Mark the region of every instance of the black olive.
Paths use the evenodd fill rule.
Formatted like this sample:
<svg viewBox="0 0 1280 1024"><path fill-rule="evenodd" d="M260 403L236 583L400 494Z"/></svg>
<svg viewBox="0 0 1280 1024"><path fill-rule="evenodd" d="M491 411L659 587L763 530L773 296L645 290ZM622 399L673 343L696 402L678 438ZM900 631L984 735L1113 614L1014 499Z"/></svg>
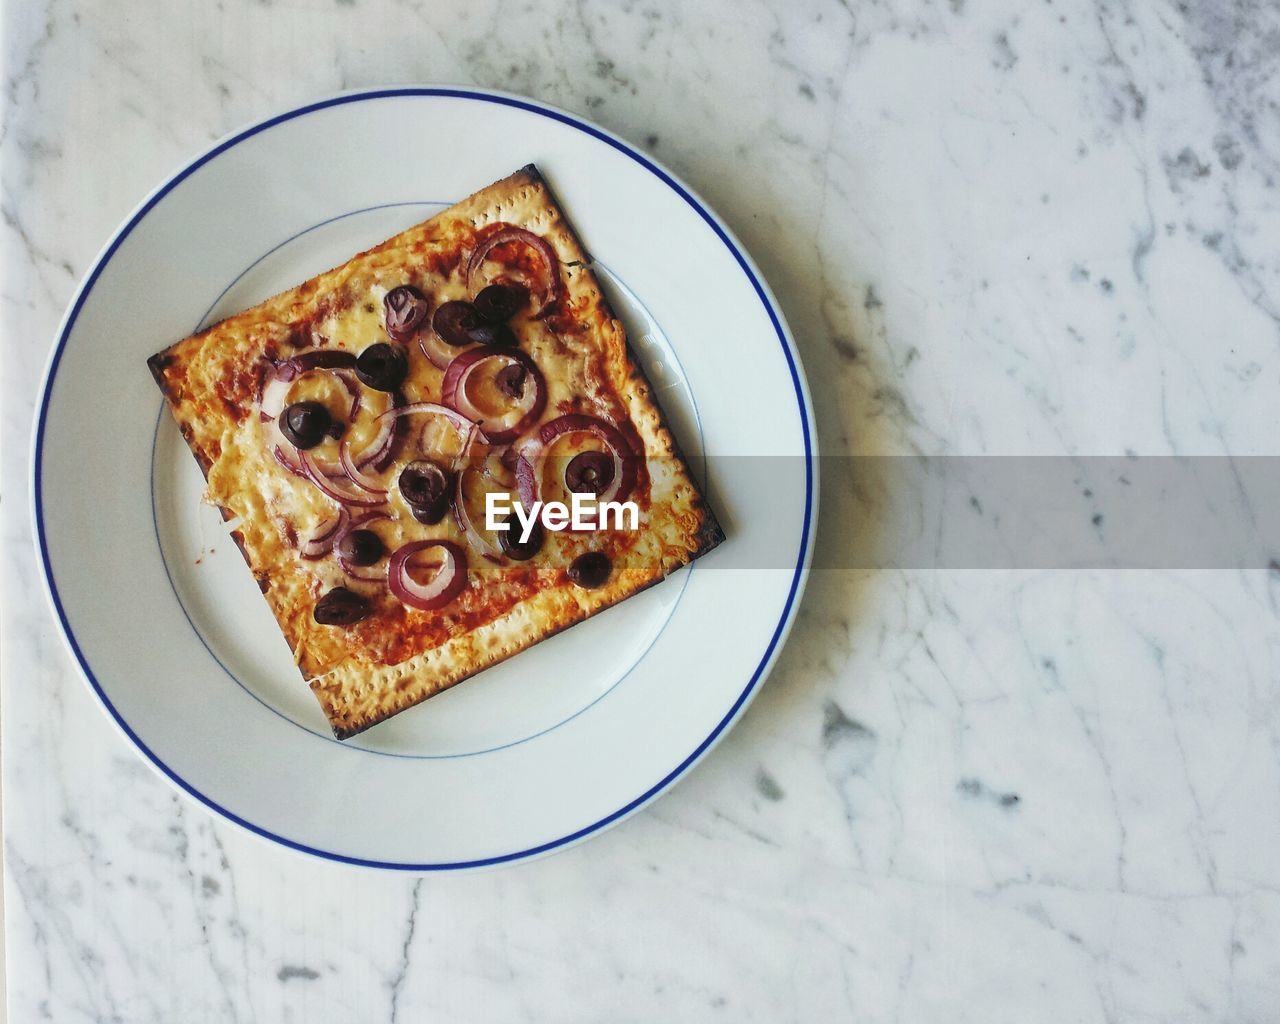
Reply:
<svg viewBox="0 0 1280 1024"><path fill-rule="evenodd" d="M585 589L593 589L602 585L609 577L612 566L609 558L601 552L594 551L585 553L574 560L568 568L567 573L570 580L577 585Z"/></svg>
<svg viewBox="0 0 1280 1024"><path fill-rule="evenodd" d="M513 399L518 400L523 397L528 375L527 368L519 363L511 363L498 372L494 378L494 383L500 391Z"/></svg>
<svg viewBox="0 0 1280 1024"><path fill-rule="evenodd" d="M278 421L281 431L288 440L299 449L310 449L321 443L331 430L333 422L328 410L320 402L306 401L288 406L281 414Z"/></svg>
<svg viewBox="0 0 1280 1024"><path fill-rule="evenodd" d="M401 471L398 482L401 494L407 504L426 507L434 504L448 493L448 476L442 468L430 460L419 460L409 464Z"/></svg>
<svg viewBox="0 0 1280 1024"><path fill-rule="evenodd" d="M346 534L338 546L338 553L341 558L355 566L370 566L380 560L384 552L383 543L377 534L368 529L357 529Z"/></svg>
<svg viewBox="0 0 1280 1024"><path fill-rule="evenodd" d="M467 330L467 336L470 342L493 347L514 347L517 343L517 338L511 328L503 323L484 323Z"/></svg>
<svg viewBox="0 0 1280 1024"><path fill-rule="evenodd" d="M414 519L426 525L434 525L440 522L448 512L450 504L446 496L431 505L410 505L409 510Z"/></svg>
<svg viewBox="0 0 1280 1024"><path fill-rule="evenodd" d="M388 335L398 341L407 341L425 320L428 308L428 301L422 293L412 286L402 285L391 290L384 297L384 322Z"/></svg>
<svg viewBox="0 0 1280 1024"><path fill-rule="evenodd" d="M398 480L401 495L416 520L427 525L435 524L443 519L449 508L450 486L449 475L438 465L428 460L420 460L409 464L402 470Z"/></svg>
<svg viewBox="0 0 1280 1024"><path fill-rule="evenodd" d="M601 494L614 479L614 467L612 458L604 453L596 451L584 451L573 457L568 464L565 471L565 483L570 491L587 494Z"/></svg>
<svg viewBox="0 0 1280 1024"><path fill-rule="evenodd" d="M535 520L526 540L521 541L522 526L517 519L507 519L508 529L504 531L497 531L500 545L506 555L515 561L527 561L536 555L543 547L545 540L545 533L541 523Z"/></svg>
<svg viewBox="0 0 1280 1024"><path fill-rule="evenodd" d="M524 304L527 294L523 288L517 285L501 284L491 284L482 289L474 298L473 304L480 317L491 323L505 322Z"/></svg>
<svg viewBox="0 0 1280 1024"><path fill-rule="evenodd" d="M357 359L355 372L360 381L369 387L382 392L395 392L403 382L408 372L408 358L404 349L396 345L385 343L377 343L363 350Z"/></svg>
<svg viewBox="0 0 1280 1024"><path fill-rule="evenodd" d="M473 343L468 332L481 325L481 320L471 303L459 300L444 303L438 307L432 319L432 327L435 332L446 344L456 347L463 347Z"/></svg>
<svg viewBox="0 0 1280 1024"><path fill-rule="evenodd" d="M366 599L344 587L336 587L321 598L317 603L313 612L314 619L318 624L341 626L351 625L367 617L373 610Z"/></svg>

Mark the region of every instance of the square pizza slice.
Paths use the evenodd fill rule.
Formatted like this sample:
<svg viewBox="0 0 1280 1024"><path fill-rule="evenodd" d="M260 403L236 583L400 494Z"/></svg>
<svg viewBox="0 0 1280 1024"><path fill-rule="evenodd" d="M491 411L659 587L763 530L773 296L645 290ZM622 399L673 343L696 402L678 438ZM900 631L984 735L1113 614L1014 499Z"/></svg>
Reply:
<svg viewBox="0 0 1280 1024"><path fill-rule="evenodd" d="M151 370L207 480L207 500L221 508L299 666L339 738L347 738L650 586L721 542L724 536L689 472L574 232L535 167L530 165L339 266L176 344L149 359ZM531 523L535 510L585 502L578 528L559 529L551 516Z"/></svg>

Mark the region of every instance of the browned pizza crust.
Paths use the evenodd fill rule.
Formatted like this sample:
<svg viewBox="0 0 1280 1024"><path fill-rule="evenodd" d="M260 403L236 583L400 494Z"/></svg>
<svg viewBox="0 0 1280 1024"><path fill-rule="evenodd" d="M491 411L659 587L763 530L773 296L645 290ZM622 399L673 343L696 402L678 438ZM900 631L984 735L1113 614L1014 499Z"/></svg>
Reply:
<svg viewBox="0 0 1280 1024"><path fill-rule="evenodd" d="M339 739L348 737L652 585L718 544L724 536L693 481L589 264L588 257L535 167L531 165L337 267L172 346L150 359L148 364L208 482L207 498L238 523L233 533L301 668ZM312 346L359 351L385 338L381 297L398 284L414 284L436 304L469 295L464 273L467 257L491 224L510 223L541 235L555 250L566 294L557 312L541 319L522 313L512 322L521 344L546 376L549 401L540 423L566 412L584 412L616 424L646 456L643 484L632 497L642 508L641 530L549 534L545 549L528 563L470 557L467 587L452 603L431 613L405 607L382 584L352 582L332 557L312 562L299 557L299 545L336 507L316 487L279 466L271 453L258 412L261 385L273 362ZM374 615L352 627L320 626L311 616L317 599L336 585L358 591L376 606ZM434 527L414 521L392 488L388 546L420 539L450 539L465 545L465 536L452 515ZM404 400L440 402L442 375L412 343ZM567 580L566 567L581 552L599 549L609 554L615 568L604 586L587 591Z"/></svg>

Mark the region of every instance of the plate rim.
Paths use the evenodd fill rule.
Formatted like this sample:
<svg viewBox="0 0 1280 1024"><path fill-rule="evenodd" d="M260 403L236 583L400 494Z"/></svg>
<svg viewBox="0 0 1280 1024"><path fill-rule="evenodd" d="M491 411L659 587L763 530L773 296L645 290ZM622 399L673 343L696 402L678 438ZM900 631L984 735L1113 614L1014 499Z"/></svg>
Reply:
<svg viewBox="0 0 1280 1024"><path fill-rule="evenodd" d="M660 796L697 764L725 735L749 705L773 667L793 625L810 572L815 543L819 488L818 442L809 387L795 342L777 301L750 255L710 206L670 170L617 135L586 118L553 105L509 92L475 86L404 85L349 89L289 108L228 132L163 179L125 217L95 257L60 320L41 381L30 446L29 505L41 584L62 640L102 711L141 757L174 788L211 813L272 844L325 860L359 867L416 873L478 869L533 859L566 849L614 826ZM740 693L707 737L647 790L609 814L562 837L524 849L469 860L413 863L350 856L291 839L241 817L200 791L155 754L115 708L81 650L63 608L53 574L43 516L41 490L44 440L52 388L70 335L88 297L117 250L160 200L198 169L241 142L282 123L326 109L365 101L407 97L444 97L499 104L549 118L590 135L635 161L684 200L726 246L760 299L783 349L798 403L806 461L806 493L798 559L781 616L758 664Z"/></svg>

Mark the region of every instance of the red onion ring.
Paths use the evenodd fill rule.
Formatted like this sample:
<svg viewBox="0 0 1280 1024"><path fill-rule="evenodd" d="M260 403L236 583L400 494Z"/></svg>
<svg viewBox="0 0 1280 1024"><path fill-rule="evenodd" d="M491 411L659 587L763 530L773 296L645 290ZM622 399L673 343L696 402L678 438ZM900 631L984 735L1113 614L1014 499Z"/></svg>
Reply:
<svg viewBox="0 0 1280 1024"><path fill-rule="evenodd" d="M504 463L510 452L509 448L504 447L494 449L486 456L480 468L482 473L488 478L501 487L511 491L516 489L517 483L514 468L509 469Z"/></svg>
<svg viewBox="0 0 1280 1024"><path fill-rule="evenodd" d="M286 439L280 431L276 422L272 421L266 428L268 435L268 443L272 445L275 459L290 472L302 478L308 478L299 458L300 451ZM342 479L346 475L339 463L314 455L312 458L320 472L329 479Z"/></svg>
<svg viewBox="0 0 1280 1024"><path fill-rule="evenodd" d="M473 429L461 453L462 458L468 460L478 456L486 457L492 447L483 431L478 428Z"/></svg>
<svg viewBox="0 0 1280 1024"><path fill-rule="evenodd" d="M432 328L421 333L419 339L419 347L428 360L439 369L446 370L457 354L462 351L470 351L449 345L440 338Z"/></svg>
<svg viewBox="0 0 1280 1024"><path fill-rule="evenodd" d="M335 539L335 545L341 541L348 534L363 527L369 523L385 519L391 521L392 515L384 510L364 513L352 520L348 524Z"/></svg>
<svg viewBox="0 0 1280 1024"><path fill-rule="evenodd" d="M429 540L404 544L392 554L388 567L388 585L395 596L407 606L425 611L435 610L449 603L463 590L467 582L467 563L465 550L455 543L447 540ZM416 582L409 573L409 561L417 553L438 547L443 557L443 562L430 582L424 585Z"/></svg>
<svg viewBox="0 0 1280 1024"><path fill-rule="evenodd" d="M364 527L373 522L385 519L390 521L391 517L388 512L369 512L349 521L332 541L332 545L339 563L345 574L352 578L368 582L386 582L385 569L381 571L375 570L371 576L367 571L368 567L359 567L354 565L341 555L339 546L348 534Z"/></svg>
<svg viewBox="0 0 1280 1024"><path fill-rule="evenodd" d="M292 386L294 377L292 375L287 379L281 377L277 369L272 371L270 378L264 385L260 400L260 422L272 422L278 417L285 407L288 393Z"/></svg>
<svg viewBox="0 0 1280 1024"><path fill-rule="evenodd" d="M455 410L439 404L428 402L418 402L392 409L380 416L379 420L395 425L402 417L420 413L438 415L447 419L456 427L463 438L465 448L471 437L471 433L476 429L476 424Z"/></svg>
<svg viewBox="0 0 1280 1024"><path fill-rule="evenodd" d="M385 500L388 494L388 489L380 486L377 481L366 475L352 455L349 442L345 440L339 444L339 461L348 478L358 488L370 496Z"/></svg>
<svg viewBox="0 0 1280 1024"><path fill-rule="evenodd" d="M508 444L495 445L490 443L490 439L477 427L464 448L461 456L464 461L478 459L479 463L475 468L488 478L507 490L514 490L516 485L515 470L515 459L519 457Z"/></svg>
<svg viewBox="0 0 1280 1024"><path fill-rule="evenodd" d="M635 453L627 439L617 427L603 419L583 414L565 414L545 424L538 430L538 439L545 452L557 438L567 433L589 432L601 440L608 449L613 461L614 475L609 487L596 496L598 502L624 500L636 486L639 475Z"/></svg>
<svg viewBox="0 0 1280 1024"><path fill-rule="evenodd" d="M428 300L417 287L408 284L395 287L386 292L383 298L383 320L386 332L393 340L403 343L407 343L426 318L429 306Z"/></svg>
<svg viewBox="0 0 1280 1024"><path fill-rule="evenodd" d="M386 582L385 567L380 570L376 567L371 567L366 571L352 564L339 554L337 560L345 575L351 578L365 582L382 583Z"/></svg>
<svg viewBox="0 0 1280 1024"><path fill-rule="evenodd" d="M541 443L536 436L522 442L515 455L515 469L516 485L521 504L527 510L532 509L541 496L541 473L548 446ZM614 480L618 478L618 460L614 456ZM565 528L571 533L581 532L577 527L569 526ZM586 529L594 529L594 520L587 522ZM600 501L605 499L598 494L595 500Z"/></svg>
<svg viewBox="0 0 1280 1024"><path fill-rule="evenodd" d="M268 444L273 447L276 460L289 471L301 477L307 477L297 449L279 430L278 418L286 406L289 392L294 382L306 373L318 370L330 372L346 390L350 398L348 420L352 422L362 406L362 387L354 372L355 357L349 352L322 349L304 352L276 364L263 387L260 399L260 420L265 426ZM355 458L356 465L362 469L387 457L393 439L394 425L385 425L371 444ZM321 473L327 478L336 479L349 475L340 463L317 455L311 457ZM392 395L393 404L399 400Z"/></svg>
<svg viewBox="0 0 1280 1024"><path fill-rule="evenodd" d="M528 510L540 497L540 476L543 458L554 441L566 433L588 432L599 438L609 450L614 469L613 480L605 490L596 496L596 502L624 501L637 484L639 475L636 463L637 456L626 438L618 428L602 419L584 414L566 414L544 424L535 436L521 443L517 451L516 476L521 503Z"/></svg>
<svg viewBox="0 0 1280 1024"><path fill-rule="evenodd" d="M497 350L479 346L464 352L455 358L446 372L442 386L443 401L480 426L489 441L501 443L513 440L530 427L544 411L547 399L547 387L544 379L533 360L523 352L515 349ZM503 359L523 367L527 374L523 395L500 420L487 420L484 413L477 409L466 394L466 386L472 372L483 363L493 359Z"/></svg>
<svg viewBox="0 0 1280 1024"><path fill-rule="evenodd" d="M377 471L385 469L393 453L398 424L398 420L393 417L386 417L385 412L375 420L379 427L379 431L372 442L355 457L355 463L359 469L364 470L370 467ZM401 396L397 394L392 396L392 411L400 406Z"/></svg>
<svg viewBox="0 0 1280 1024"><path fill-rule="evenodd" d="M301 465L296 459L296 449L288 449L278 444L273 446L273 454L277 462L287 470L296 475L306 479L306 474Z"/></svg>
<svg viewBox="0 0 1280 1024"><path fill-rule="evenodd" d="M300 548L301 557L308 560L316 560L322 558L333 550L340 536L344 533L350 517L346 507L340 506L332 518L325 521L314 531L312 535Z"/></svg>
<svg viewBox="0 0 1280 1024"><path fill-rule="evenodd" d="M466 503L464 488L464 478L469 469L463 469L455 474L454 492L452 504L454 515L470 546L479 554L486 556L496 555L501 557L503 553L499 544L490 538L488 532L478 529L471 519Z"/></svg>
<svg viewBox="0 0 1280 1024"><path fill-rule="evenodd" d="M360 382L354 371L349 369L331 369L329 372L344 385L350 398L350 405L347 418L349 422L353 422L361 407L362 399Z"/></svg>
<svg viewBox="0 0 1280 1024"><path fill-rule="evenodd" d="M542 261L545 282L539 307L534 316L541 319L559 303L563 293L563 284L560 277L558 257L549 243L541 237L527 230L511 225L506 225L480 242L469 257L466 270L467 287L474 293L474 276L494 248L508 242L519 242L532 248Z"/></svg>
<svg viewBox="0 0 1280 1024"><path fill-rule="evenodd" d="M443 405L429 402L418 402L395 408L382 414L379 419L388 419L393 420L403 416L420 413L426 413L444 416L456 425L461 433L466 436L475 425L472 421L456 410Z"/></svg>
<svg viewBox="0 0 1280 1024"><path fill-rule="evenodd" d="M313 349L295 355L274 365L270 379L264 383L260 400L260 417L263 422L276 419L286 406L288 393L294 383L304 374L317 370L328 370L344 386L351 398L349 418L353 418L360 405L359 383L353 372L357 357L348 352L329 349Z"/></svg>
<svg viewBox="0 0 1280 1024"><path fill-rule="evenodd" d="M367 497L344 489L337 481L326 476L309 451L300 451L299 460L306 477L327 497L341 504L360 507L374 507L383 503L383 499Z"/></svg>
<svg viewBox="0 0 1280 1024"><path fill-rule="evenodd" d="M515 470L516 484L520 500L526 511L532 509L540 497L539 475L535 467L540 465L544 452L544 448L535 436L522 443L515 451Z"/></svg>

